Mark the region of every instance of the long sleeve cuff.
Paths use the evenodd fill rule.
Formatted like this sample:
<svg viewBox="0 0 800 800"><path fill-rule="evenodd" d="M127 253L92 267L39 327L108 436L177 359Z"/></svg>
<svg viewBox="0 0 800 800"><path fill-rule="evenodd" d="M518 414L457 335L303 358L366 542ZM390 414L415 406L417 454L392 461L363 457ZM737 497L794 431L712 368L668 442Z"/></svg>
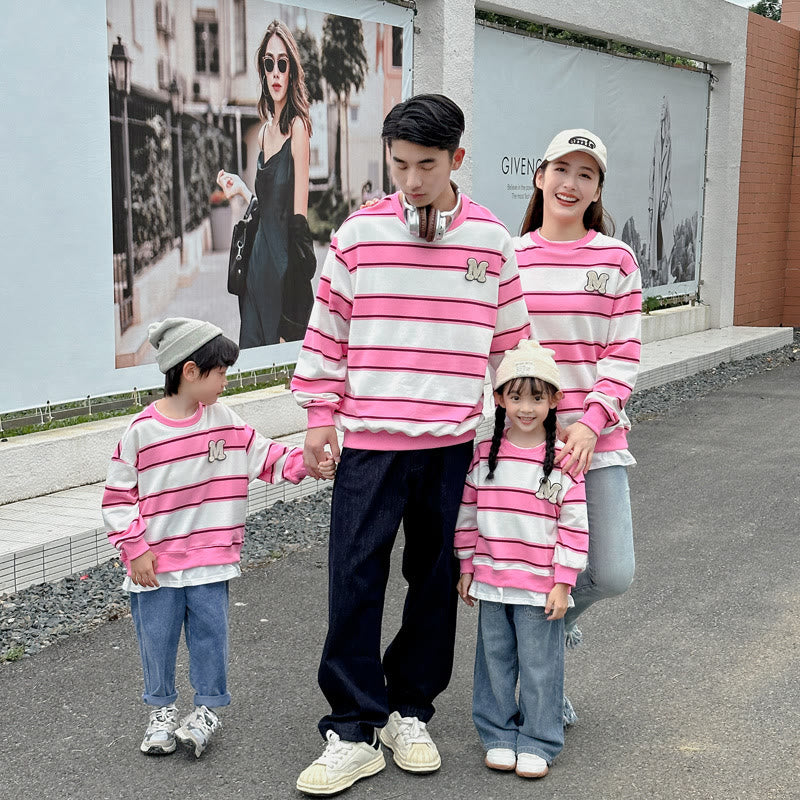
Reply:
<svg viewBox="0 0 800 800"><path fill-rule="evenodd" d="M150 548L146 541L142 537L127 542L123 542L120 546L123 563L130 564L131 560L137 558L147 552Z"/></svg>
<svg viewBox="0 0 800 800"><path fill-rule="evenodd" d="M556 563L554 566L554 582L566 584L574 588L580 570L572 568Z"/></svg>
<svg viewBox="0 0 800 800"><path fill-rule="evenodd" d="M600 403L591 403L579 421L588 427L599 437L602 430L608 424L609 420L606 410Z"/></svg>
<svg viewBox="0 0 800 800"><path fill-rule="evenodd" d="M308 407L307 411L308 419L308 428L314 428L325 427L334 425L334 410L332 406L328 405L313 405Z"/></svg>

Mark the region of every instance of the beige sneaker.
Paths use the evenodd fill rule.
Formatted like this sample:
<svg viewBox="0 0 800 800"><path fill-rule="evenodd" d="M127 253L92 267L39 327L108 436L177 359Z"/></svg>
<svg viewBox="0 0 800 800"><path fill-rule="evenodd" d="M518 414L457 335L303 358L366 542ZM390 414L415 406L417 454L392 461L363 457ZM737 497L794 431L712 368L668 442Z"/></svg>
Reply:
<svg viewBox="0 0 800 800"><path fill-rule="evenodd" d="M377 750L369 743L344 741L333 731L329 730L326 734L327 743L321 756L300 773L296 785L298 790L310 795L332 795L353 785L357 780L374 775L385 768L385 758L379 746Z"/></svg>
<svg viewBox="0 0 800 800"><path fill-rule="evenodd" d="M390 714L387 724L380 732L380 741L393 752L393 759L398 766L409 772L422 773L432 772L439 769L441 765L441 759L437 748L426 728L426 724L415 717L402 717L395 711Z"/></svg>

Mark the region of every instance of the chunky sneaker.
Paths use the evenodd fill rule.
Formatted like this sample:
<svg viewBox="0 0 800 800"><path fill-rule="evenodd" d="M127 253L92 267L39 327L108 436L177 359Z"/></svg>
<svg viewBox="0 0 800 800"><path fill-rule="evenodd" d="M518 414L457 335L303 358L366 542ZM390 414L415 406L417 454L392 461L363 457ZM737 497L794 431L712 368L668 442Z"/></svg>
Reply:
<svg viewBox="0 0 800 800"><path fill-rule="evenodd" d="M485 762L486 766L492 769L502 771L513 771L517 763L517 757L514 750L510 748L491 748L486 752Z"/></svg>
<svg viewBox="0 0 800 800"><path fill-rule="evenodd" d="M541 778L548 774L548 765L544 758L537 755L529 753L520 753L517 755L516 770L516 774L521 777L528 778Z"/></svg>
<svg viewBox="0 0 800 800"><path fill-rule="evenodd" d="M140 747L141 751L149 755L162 755L169 754L175 751L176 747L175 731L178 727L178 710L174 703L170 705L154 709L150 712L149 723Z"/></svg>
<svg viewBox="0 0 800 800"><path fill-rule="evenodd" d="M374 775L385 768L385 761L382 750L376 743L343 741L333 730L327 730L326 735L327 743L321 756L300 773L296 785L297 789L309 795L332 795L353 785L357 780Z"/></svg>
<svg viewBox="0 0 800 800"><path fill-rule="evenodd" d="M180 727L175 730L175 738L184 745L194 749L195 755L198 759L207 747L213 733L221 727L221 722L215 713L203 705L198 707L181 721Z"/></svg>
<svg viewBox="0 0 800 800"><path fill-rule="evenodd" d="M415 717L401 717L398 711L394 711L390 715L386 725L380 732L380 741L393 752L393 759L398 766L409 772L424 773L435 771L441 766L441 759L438 750L426 728L426 724Z"/></svg>

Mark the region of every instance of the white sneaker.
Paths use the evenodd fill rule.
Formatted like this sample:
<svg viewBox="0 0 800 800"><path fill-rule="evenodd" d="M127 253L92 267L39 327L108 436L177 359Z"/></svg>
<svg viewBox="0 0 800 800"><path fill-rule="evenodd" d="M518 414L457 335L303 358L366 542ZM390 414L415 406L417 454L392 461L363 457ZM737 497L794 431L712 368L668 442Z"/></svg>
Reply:
<svg viewBox="0 0 800 800"><path fill-rule="evenodd" d="M170 705L154 709L150 712L149 723L140 747L141 751L149 755L164 755L174 752L176 748L176 741L174 733L178 726L178 710L174 703Z"/></svg>
<svg viewBox="0 0 800 800"><path fill-rule="evenodd" d="M393 752L393 759L398 766L407 771L419 773L425 773L437 770L441 765L441 759L437 748L426 728L426 724L415 717L400 717L399 712L395 711L390 714L387 724L380 732L380 741Z"/></svg>
<svg viewBox="0 0 800 800"><path fill-rule="evenodd" d="M374 775L385 768L385 761L381 748L376 748L366 742L343 741L333 730L327 730L326 735L327 743L321 756L300 773L296 785L298 790L310 795L330 795L341 791L353 785L357 780Z"/></svg>
<svg viewBox="0 0 800 800"><path fill-rule="evenodd" d="M515 768L517 761L517 757L515 751L510 748L491 748L486 752L485 762L486 766L492 769L503 771L510 771Z"/></svg>
<svg viewBox="0 0 800 800"><path fill-rule="evenodd" d="M529 753L520 753L517 755L516 774L521 777L528 778L541 778L548 774L548 765L545 759L537 755Z"/></svg>
<svg viewBox="0 0 800 800"><path fill-rule="evenodd" d="M203 705L198 707L181 721L181 725L175 732L176 739L194 751L195 755L198 759L207 747L213 733L221 727L221 722L215 713Z"/></svg>

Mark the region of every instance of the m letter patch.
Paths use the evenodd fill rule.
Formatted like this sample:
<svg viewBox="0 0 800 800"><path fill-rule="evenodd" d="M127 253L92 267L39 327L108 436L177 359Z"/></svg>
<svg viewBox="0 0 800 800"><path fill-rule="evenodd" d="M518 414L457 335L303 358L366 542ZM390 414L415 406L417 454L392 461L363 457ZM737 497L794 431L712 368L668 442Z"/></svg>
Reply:
<svg viewBox="0 0 800 800"><path fill-rule="evenodd" d="M212 440L208 442L208 448L209 452L208 457L209 462L212 463L215 461L221 461L226 459L226 455L224 451L225 442L224 438L216 441Z"/></svg>
<svg viewBox="0 0 800 800"><path fill-rule="evenodd" d="M470 257L467 261L467 272L465 276L467 281L476 281L480 283L486 282L486 271L489 265L486 260L478 262L475 258Z"/></svg>

